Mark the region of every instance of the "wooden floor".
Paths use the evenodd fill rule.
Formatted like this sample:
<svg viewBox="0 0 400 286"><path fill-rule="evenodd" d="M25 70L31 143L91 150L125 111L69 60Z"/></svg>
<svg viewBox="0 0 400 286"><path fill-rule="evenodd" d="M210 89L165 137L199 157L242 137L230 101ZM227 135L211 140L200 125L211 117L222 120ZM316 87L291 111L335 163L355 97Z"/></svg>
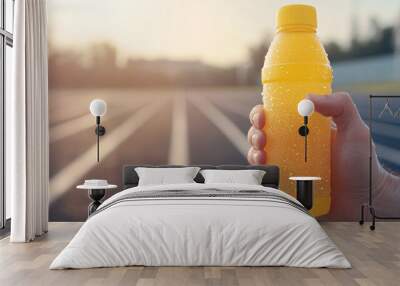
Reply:
<svg viewBox="0 0 400 286"><path fill-rule="evenodd" d="M258 286L267 285L400 285L400 222L379 222L375 233L369 230L368 225L360 226L356 223L331 222L322 224L324 228L351 262L354 268L348 270L332 269L310 269L279 267L133 267L78 270L48 270L49 265L54 258L58 254L80 227L81 223L51 223L49 234L29 244L10 244L7 237L0 241L0 286L35 285L71 286L78 285L138 285L142 286L165 285L169 286L188 285L254 285Z"/></svg>

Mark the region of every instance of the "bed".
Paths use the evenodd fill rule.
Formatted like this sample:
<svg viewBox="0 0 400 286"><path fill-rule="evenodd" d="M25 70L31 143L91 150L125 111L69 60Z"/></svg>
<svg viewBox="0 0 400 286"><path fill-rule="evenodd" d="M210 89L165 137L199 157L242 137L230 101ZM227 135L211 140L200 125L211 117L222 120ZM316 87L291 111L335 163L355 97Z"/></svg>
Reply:
<svg viewBox="0 0 400 286"><path fill-rule="evenodd" d="M75 236L50 265L50 269L112 267L136 265L153 266L272 266L350 268L350 263L317 222L297 200L278 189L279 185L279 167L273 166L197 166L202 169L237 170L265 170L260 185L205 183L202 175L198 173L194 179L195 183L177 184L165 184L146 186L138 186L139 178L135 170L137 166L129 165L123 167L123 176L124 190L105 200L95 213L89 217ZM163 166L167 168L184 166Z"/></svg>

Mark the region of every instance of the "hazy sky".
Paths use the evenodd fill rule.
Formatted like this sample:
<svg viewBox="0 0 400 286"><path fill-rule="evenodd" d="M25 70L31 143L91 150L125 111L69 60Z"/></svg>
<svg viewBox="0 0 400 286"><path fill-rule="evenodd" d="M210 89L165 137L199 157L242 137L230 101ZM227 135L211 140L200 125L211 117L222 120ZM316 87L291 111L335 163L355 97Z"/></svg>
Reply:
<svg viewBox="0 0 400 286"><path fill-rule="evenodd" d="M245 62L249 46L260 42L268 32L272 34L274 30L275 12L284 4L301 2L285 0L48 0L49 34L52 47L66 49L78 49L87 48L92 42L112 42L118 49L121 63L128 57L184 59L196 59L222 66ZM368 24L370 17L376 17L382 25L393 24L400 17L400 0L328 0L310 1L304 0L300 3L307 3L317 7L319 27L318 33L323 40L336 40L343 44L347 44L350 36L352 17L356 15L360 32L365 35L369 28Z"/></svg>

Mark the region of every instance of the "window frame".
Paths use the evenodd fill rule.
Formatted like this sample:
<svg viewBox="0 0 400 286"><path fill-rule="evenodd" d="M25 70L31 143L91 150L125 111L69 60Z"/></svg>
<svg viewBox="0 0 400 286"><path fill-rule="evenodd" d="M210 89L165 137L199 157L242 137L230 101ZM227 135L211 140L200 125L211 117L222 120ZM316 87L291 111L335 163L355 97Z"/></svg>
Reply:
<svg viewBox="0 0 400 286"><path fill-rule="evenodd" d="M6 217L6 200L5 177L5 131L6 127L5 120L5 108L6 86L6 66L7 62L6 52L7 46L13 48L13 33L7 31L6 23L8 14L7 16L6 5L6 1L12 1L12 15L11 16L14 20L14 15L15 0L0 0L1 9L0 34L0 60L1 64L0 71L0 228L1 232L8 228L10 224Z"/></svg>

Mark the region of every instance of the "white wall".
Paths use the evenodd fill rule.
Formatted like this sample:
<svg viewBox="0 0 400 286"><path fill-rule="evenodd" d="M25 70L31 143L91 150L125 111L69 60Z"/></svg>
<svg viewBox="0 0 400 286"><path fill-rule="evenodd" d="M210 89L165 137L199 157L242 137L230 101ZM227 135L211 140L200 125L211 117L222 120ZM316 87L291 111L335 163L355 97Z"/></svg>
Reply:
<svg viewBox="0 0 400 286"><path fill-rule="evenodd" d="M6 74L5 83L6 87L5 94L5 113L10 112L10 100L12 83L11 78L12 80L12 74L13 70L12 68L13 56L13 52L12 47L6 46L6 67L5 76ZM9 168L7 168L7 150L5 150L5 192L6 202L5 206L6 208L6 219L11 218L11 196L10 189L7 177L9 177L8 172ZM9 136L7 136L7 132L9 131L7 127L7 119L5 125L6 123L5 130L5 142ZM5 143L6 147L7 145L6 141ZM7 118L7 113L5 117Z"/></svg>

